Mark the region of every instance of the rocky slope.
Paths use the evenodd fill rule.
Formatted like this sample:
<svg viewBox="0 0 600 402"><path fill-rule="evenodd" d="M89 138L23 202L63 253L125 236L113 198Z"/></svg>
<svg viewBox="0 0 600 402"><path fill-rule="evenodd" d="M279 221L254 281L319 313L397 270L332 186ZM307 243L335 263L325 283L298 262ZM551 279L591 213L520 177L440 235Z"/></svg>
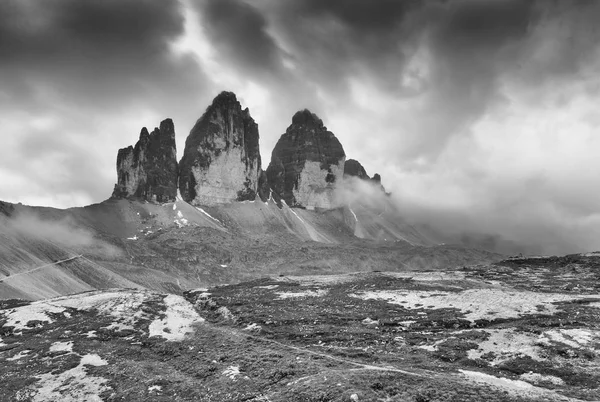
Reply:
<svg viewBox="0 0 600 402"><path fill-rule="evenodd" d="M137 198L158 203L174 201L177 193L178 172L177 168L175 134L174 125L172 119L166 119L160 123L160 127L149 134L145 126L141 131L139 139L134 148L130 146L119 150L117 158L117 170L118 180L113 193L113 198Z"/></svg>
<svg viewBox="0 0 600 402"><path fill-rule="evenodd" d="M343 177L345 154L341 144L332 132L328 131L321 120L314 114L307 110L297 112L293 117L292 123L278 141L272 153L271 161L266 171L270 187L276 200L283 201L290 206L295 207L332 209L340 205L335 198L335 191L336 182Z"/></svg>
<svg viewBox="0 0 600 402"><path fill-rule="evenodd" d="M252 118L247 108L243 110L235 95L230 92L222 92L214 100L192 129L186 141L183 157L179 165L179 189L184 200L194 205L216 205L234 201L255 200L261 164L258 127Z"/></svg>
<svg viewBox="0 0 600 402"><path fill-rule="evenodd" d="M343 275L271 276L235 285L193 290L180 297L141 290L109 289L31 303L18 300L0 301L0 400L40 401L199 401L346 401L471 402L596 401L600 399L599 254L540 259L519 259L443 272L360 273Z"/></svg>
<svg viewBox="0 0 600 402"><path fill-rule="evenodd" d="M277 206L275 202L246 201L209 207L195 207L181 200L170 203L159 204L119 199L113 199L87 207L62 210L9 204L13 211L9 217L0 214L0 299L11 298L37 299L108 287L138 287L164 292L180 292L191 288L244 281L267 274L325 273L382 270L400 271L408 269L446 269L463 265L500 260L500 255L458 246L429 245L409 226L389 215L355 205L352 210L343 208L325 211L314 211ZM355 235L356 227L361 228L360 239Z"/></svg>

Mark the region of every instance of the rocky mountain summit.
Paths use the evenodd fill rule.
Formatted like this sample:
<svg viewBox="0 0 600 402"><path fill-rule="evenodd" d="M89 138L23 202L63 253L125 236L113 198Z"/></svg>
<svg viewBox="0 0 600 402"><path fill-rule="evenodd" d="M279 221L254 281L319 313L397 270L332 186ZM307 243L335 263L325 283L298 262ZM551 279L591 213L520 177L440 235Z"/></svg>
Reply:
<svg viewBox="0 0 600 402"><path fill-rule="evenodd" d="M344 165L344 176L357 177L360 179L366 180L370 179L365 169L360 162L354 159L347 159Z"/></svg>
<svg viewBox="0 0 600 402"><path fill-rule="evenodd" d="M365 169L359 161L352 159L346 161L344 168L344 178L356 177L363 180L367 181L378 187L385 193L385 189L381 182L381 175L376 172L372 178L367 174Z"/></svg>
<svg viewBox="0 0 600 402"><path fill-rule="evenodd" d="M276 200L283 201L288 205L294 207L317 208L330 209L336 206L334 191L336 181L342 178L345 160L345 153L341 144L332 132L327 130L322 121L313 113L306 109L298 112L293 116L292 123L278 141L272 153L271 161L267 170L268 181Z"/></svg>
<svg viewBox="0 0 600 402"><path fill-rule="evenodd" d="M186 141L183 157L180 162L179 188L183 199L194 205L213 205L227 203L234 201L255 200L261 165L261 159L259 149L259 135L258 126L250 115L248 108L242 110L241 105L233 92L222 92L214 100L192 129Z"/></svg>
<svg viewBox="0 0 600 402"><path fill-rule="evenodd" d="M113 193L113 198L136 198L160 203L174 201L177 193L177 168L175 134L174 125L172 119L166 119L150 134L145 127L141 130L139 139L135 146L131 146L119 150L117 158L117 170L118 180Z"/></svg>

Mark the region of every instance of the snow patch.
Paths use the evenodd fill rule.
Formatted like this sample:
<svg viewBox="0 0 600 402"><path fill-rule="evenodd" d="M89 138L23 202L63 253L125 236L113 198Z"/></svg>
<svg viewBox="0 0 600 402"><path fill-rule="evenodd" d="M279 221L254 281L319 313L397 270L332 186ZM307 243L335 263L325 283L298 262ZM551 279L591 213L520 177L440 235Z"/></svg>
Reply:
<svg viewBox="0 0 600 402"><path fill-rule="evenodd" d="M492 329L483 331L489 334L489 338L479 344L479 348L468 350L468 359L477 359L489 353L493 353L494 358L489 364L493 366L518 357L528 357L538 361L543 360L541 356L542 351L538 345L540 336L532 334L514 331L513 329Z"/></svg>
<svg viewBox="0 0 600 402"><path fill-rule="evenodd" d="M203 209L199 207L196 207L196 209L214 221L220 224L222 224L219 220L213 217L209 214Z"/></svg>
<svg viewBox="0 0 600 402"><path fill-rule="evenodd" d="M134 240L132 241L138 240L138 239L137 235L136 235L132 237L128 237L127 240Z"/></svg>
<svg viewBox="0 0 600 402"><path fill-rule="evenodd" d="M253 332L259 332L262 328L261 326L255 323L253 323L248 325L242 330L246 331Z"/></svg>
<svg viewBox="0 0 600 402"><path fill-rule="evenodd" d="M162 387L159 385L153 385L147 388L149 393L154 392L160 392L162 391Z"/></svg>
<svg viewBox="0 0 600 402"><path fill-rule="evenodd" d="M358 222L357 216L356 215L352 209L350 207L349 209L353 216L356 222Z"/></svg>
<svg viewBox="0 0 600 402"><path fill-rule="evenodd" d="M538 385L541 384L551 384L561 386L565 384L563 380L559 377L548 375L544 375L537 373L530 372L522 374L519 378L524 381Z"/></svg>
<svg viewBox="0 0 600 402"><path fill-rule="evenodd" d="M63 351L68 352L72 352L73 344L74 343L70 341L68 342L55 342L50 346L49 351L52 352L61 352Z"/></svg>
<svg viewBox="0 0 600 402"><path fill-rule="evenodd" d="M174 221L174 223L179 227L177 228L181 228L188 225L189 223L189 221L185 218L184 218L183 214L179 209L177 212L177 217Z"/></svg>
<svg viewBox="0 0 600 402"><path fill-rule="evenodd" d="M279 295L278 299L280 300L292 298L307 297L320 297L326 295L329 291L326 289L319 289L317 290L309 290L298 292L275 292Z"/></svg>
<svg viewBox="0 0 600 402"><path fill-rule="evenodd" d="M17 354L13 356L10 358L6 358L7 361L15 361L27 356L31 351L32 350L24 350L22 351L21 351Z"/></svg>
<svg viewBox="0 0 600 402"><path fill-rule="evenodd" d="M191 304L182 297L175 295L168 295L164 298L164 302L167 308L165 313L166 317L160 320L154 320L149 327L149 336L160 336L170 341L181 341L189 333L193 332L192 324L205 321L197 313Z"/></svg>
<svg viewBox="0 0 600 402"><path fill-rule="evenodd" d="M173 205L173 210L176 210L177 208L177 206L175 202Z"/></svg>
<svg viewBox="0 0 600 402"><path fill-rule="evenodd" d="M76 402L81 401L98 402L102 401L99 395L103 392L111 389L105 385L109 381L101 377L88 376L86 366L102 366L108 363L96 354L88 354L81 357L79 365L69 370L58 374L48 373L37 376L38 379L36 392L38 393L31 399L35 402L42 402L54 400L64 402Z"/></svg>
<svg viewBox="0 0 600 402"><path fill-rule="evenodd" d="M278 285L265 285L261 286L256 286L256 288L267 289L271 290L276 288L280 286Z"/></svg>
<svg viewBox="0 0 600 402"><path fill-rule="evenodd" d="M588 330L582 329L560 329L556 330L545 331L543 335L551 341L562 343L567 345L573 348L579 349L591 343L594 338L599 335L595 334Z"/></svg>
<svg viewBox="0 0 600 402"><path fill-rule="evenodd" d="M45 301L40 301L38 302L34 302L28 305L18 307L14 309L10 309L5 315L6 322L2 327L14 327L14 332L17 334L27 328L27 324L32 321L38 321L50 323L54 321L47 315L50 313L63 313L64 308L52 305Z"/></svg>
<svg viewBox="0 0 600 402"><path fill-rule="evenodd" d="M55 305L74 308L81 310L87 310L96 309L99 314L106 314L115 318L115 321L104 329L124 330L122 329L134 329L134 325L137 320L143 318L144 314L140 308L143 303L151 297L151 294L146 292L108 291L110 292L91 292L53 299L50 301Z"/></svg>
<svg viewBox="0 0 600 402"><path fill-rule="evenodd" d="M455 308L461 310L467 319L471 321L482 319L492 320L498 318L516 318L529 314L553 314L558 311L558 307L552 303L557 302L600 297L596 295L576 295L541 293L526 291L510 291L498 289L470 289L458 292L434 291L417 291L395 290L369 291L349 295L364 300L384 300L392 304L397 304L409 309L428 309Z"/></svg>
<svg viewBox="0 0 600 402"><path fill-rule="evenodd" d="M496 386L502 388L509 390L531 390L535 388L532 385L526 382L518 380L514 380L492 376L484 373L465 370L459 369L459 371L468 378L477 382L483 383Z"/></svg>
<svg viewBox="0 0 600 402"><path fill-rule="evenodd" d="M438 346L443 343L449 339L453 338L455 337L451 337L443 339L437 341L430 345L423 345L417 347L428 351L433 352L438 350Z"/></svg>
<svg viewBox="0 0 600 402"><path fill-rule="evenodd" d="M223 268L227 268L228 266L229 265L221 264L219 265Z"/></svg>
<svg viewBox="0 0 600 402"><path fill-rule="evenodd" d="M225 369L222 373L224 375L235 381L238 376L240 375L240 371L238 366L229 366L229 367Z"/></svg>

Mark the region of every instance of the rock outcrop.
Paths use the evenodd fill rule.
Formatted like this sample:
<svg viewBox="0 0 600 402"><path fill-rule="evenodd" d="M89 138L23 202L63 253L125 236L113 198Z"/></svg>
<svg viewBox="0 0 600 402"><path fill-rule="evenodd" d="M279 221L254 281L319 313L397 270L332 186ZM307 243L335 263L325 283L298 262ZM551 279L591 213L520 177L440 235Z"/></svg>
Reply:
<svg viewBox="0 0 600 402"><path fill-rule="evenodd" d="M345 154L341 144L332 132L328 131L321 120L314 114L307 110L297 112L293 117L292 123L278 141L272 153L271 161L267 170L267 178L274 197L278 202L285 201L289 206L310 208L319 208L329 209L337 206L334 197L334 189L337 180L342 178L345 160Z"/></svg>
<svg viewBox="0 0 600 402"><path fill-rule="evenodd" d="M357 160L351 159L347 159L344 165L344 176L357 177L364 180L369 180L370 178L366 172L363 166Z"/></svg>
<svg viewBox="0 0 600 402"><path fill-rule="evenodd" d="M258 126L252 118L247 108L243 110L235 95L230 92L222 92L214 100L192 129L186 141L183 157L179 165L179 188L183 199L194 205L215 205L234 201L255 200L261 164Z"/></svg>
<svg viewBox="0 0 600 402"><path fill-rule="evenodd" d="M385 187L381 184L381 176L377 173L375 173L373 177L370 179L373 185L378 187L380 188L382 192L386 193Z"/></svg>
<svg viewBox="0 0 600 402"><path fill-rule="evenodd" d="M137 198L153 202L170 202L176 200L178 172L176 156L176 149L174 125L172 119L166 119L151 133L144 127L141 131L139 139L134 148L130 146L119 150L117 158L117 170L118 180L113 193L113 198Z"/></svg>

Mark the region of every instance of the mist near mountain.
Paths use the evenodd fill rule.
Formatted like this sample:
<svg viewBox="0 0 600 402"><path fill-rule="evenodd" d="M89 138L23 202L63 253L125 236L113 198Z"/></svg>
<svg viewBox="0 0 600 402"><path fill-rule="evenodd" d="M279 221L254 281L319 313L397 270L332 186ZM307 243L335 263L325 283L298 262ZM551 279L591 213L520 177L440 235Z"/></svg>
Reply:
<svg viewBox="0 0 600 402"><path fill-rule="evenodd" d="M45 218L30 209L23 214L18 214L10 219L0 215L0 235L6 239L20 239L47 242L74 255L85 253L101 254L109 258L122 256L122 250L106 241L101 239L91 230L86 229L81 223L75 222L73 218L67 215L56 220Z"/></svg>

